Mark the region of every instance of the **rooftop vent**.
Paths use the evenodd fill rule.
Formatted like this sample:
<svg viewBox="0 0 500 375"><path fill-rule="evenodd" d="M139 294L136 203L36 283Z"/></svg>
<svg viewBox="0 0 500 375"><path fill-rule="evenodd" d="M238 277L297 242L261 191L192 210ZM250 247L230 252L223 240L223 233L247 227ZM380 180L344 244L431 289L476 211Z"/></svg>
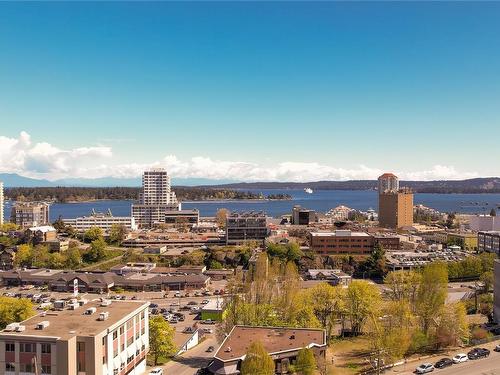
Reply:
<svg viewBox="0 0 500 375"><path fill-rule="evenodd" d="M232 350L230 346L228 346L225 351L226 352L231 352Z"/></svg>
<svg viewBox="0 0 500 375"><path fill-rule="evenodd" d="M5 331L13 331L21 324L19 323L10 323L12 324L8 324L4 330Z"/></svg>
<svg viewBox="0 0 500 375"><path fill-rule="evenodd" d="M18 332L24 332L26 328L24 325L17 325L19 326L15 327L15 331Z"/></svg>
<svg viewBox="0 0 500 375"><path fill-rule="evenodd" d="M48 321L43 321L39 322L36 326L37 331L38 330L42 330L46 328L50 325L50 322Z"/></svg>
<svg viewBox="0 0 500 375"><path fill-rule="evenodd" d="M95 313L97 309L94 307L92 307L85 310L85 315L91 315Z"/></svg>
<svg viewBox="0 0 500 375"><path fill-rule="evenodd" d="M100 321L104 321L108 319L109 317L109 312L103 312L99 314L99 318L98 320Z"/></svg>

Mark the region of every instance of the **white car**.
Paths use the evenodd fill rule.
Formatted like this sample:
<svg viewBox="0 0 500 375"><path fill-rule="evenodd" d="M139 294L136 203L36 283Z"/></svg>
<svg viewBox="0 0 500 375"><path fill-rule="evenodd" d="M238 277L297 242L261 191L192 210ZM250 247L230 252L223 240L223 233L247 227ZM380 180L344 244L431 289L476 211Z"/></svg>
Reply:
<svg viewBox="0 0 500 375"><path fill-rule="evenodd" d="M416 368L416 373L419 374L425 374L434 371L434 365L430 363L425 363L423 364L422 364Z"/></svg>
<svg viewBox="0 0 500 375"><path fill-rule="evenodd" d="M456 355L452 358L452 359L455 364L456 364L468 361L468 356L464 353L460 353Z"/></svg>
<svg viewBox="0 0 500 375"><path fill-rule="evenodd" d="M151 375L163 375L163 369L159 368L156 368L152 370L148 373Z"/></svg>

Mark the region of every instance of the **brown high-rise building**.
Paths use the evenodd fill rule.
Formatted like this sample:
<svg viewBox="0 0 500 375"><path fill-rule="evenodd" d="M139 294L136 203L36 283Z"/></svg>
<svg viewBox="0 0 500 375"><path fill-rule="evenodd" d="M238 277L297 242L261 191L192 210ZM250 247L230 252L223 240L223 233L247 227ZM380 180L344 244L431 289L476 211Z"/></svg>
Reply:
<svg viewBox="0 0 500 375"><path fill-rule="evenodd" d="M379 222L380 226L389 228L398 229L404 227L413 225L413 194L410 189L404 188L400 189L398 178L394 174L386 173L378 178L379 194Z"/></svg>

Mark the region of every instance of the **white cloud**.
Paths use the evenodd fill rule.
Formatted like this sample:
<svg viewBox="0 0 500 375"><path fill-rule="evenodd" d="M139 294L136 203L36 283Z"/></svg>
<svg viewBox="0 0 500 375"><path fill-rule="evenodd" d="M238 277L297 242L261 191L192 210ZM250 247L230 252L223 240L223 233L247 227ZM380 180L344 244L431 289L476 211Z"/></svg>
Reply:
<svg viewBox="0 0 500 375"><path fill-rule="evenodd" d="M167 155L162 160L144 164L138 163L112 164L112 149L106 146L82 147L71 149L61 149L46 142L33 143L29 134L22 131L18 138L0 137L0 172L17 173L24 176L54 180L62 178L89 178L108 177L127 178L140 176L143 170L154 167L165 167L174 178L205 178L217 180L226 179L245 181L282 181L301 182L327 180L376 179L384 170L361 165L351 168L336 167L317 163L291 162L284 161L273 165L260 165L252 162L216 160L209 157L195 156L188 160L180 160L174 155ZM405 180L459 179L477 177L476 172L459 172L452 166L436 165L427 170L415 171L393 171Z"/></svg>

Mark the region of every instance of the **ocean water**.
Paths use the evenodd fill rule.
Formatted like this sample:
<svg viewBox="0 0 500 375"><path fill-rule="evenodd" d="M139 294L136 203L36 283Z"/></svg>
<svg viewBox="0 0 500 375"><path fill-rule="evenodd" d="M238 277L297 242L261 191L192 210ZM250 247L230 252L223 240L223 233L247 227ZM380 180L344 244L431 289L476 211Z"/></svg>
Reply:
<svg viewBox="0 0 500 375"><path fill-rule="evenodd" d="M210 201L182 202L183 209L199 209L201 216L214 216L218 209L223 208L233 211L265 211L268 215L276 217L285 214L290 213L293 206L298 205L321 212L325 212L341 204L358 210L377 209L377 191L319 190L310 195L301 190L292 190L270 189L268 190L248 190L257 193L261 192L265 195L271 194L286 193L292 195L292 200L280 201L253 201L249 200L235 201ZM423 204L443 212L478 213L489 213L492 208L500 206L500 194L415 194L414 200L415 204ZM130 216L132 201L124 200L104 200L100 201L77 203L56 203L51 205L50 212L51 221L55 220L60 216L64 218L71 218L90 214L92 209L103 212L110 209L115 216ZM11 201L5 205L5 216L7 220L10 216Z"/></svg>

